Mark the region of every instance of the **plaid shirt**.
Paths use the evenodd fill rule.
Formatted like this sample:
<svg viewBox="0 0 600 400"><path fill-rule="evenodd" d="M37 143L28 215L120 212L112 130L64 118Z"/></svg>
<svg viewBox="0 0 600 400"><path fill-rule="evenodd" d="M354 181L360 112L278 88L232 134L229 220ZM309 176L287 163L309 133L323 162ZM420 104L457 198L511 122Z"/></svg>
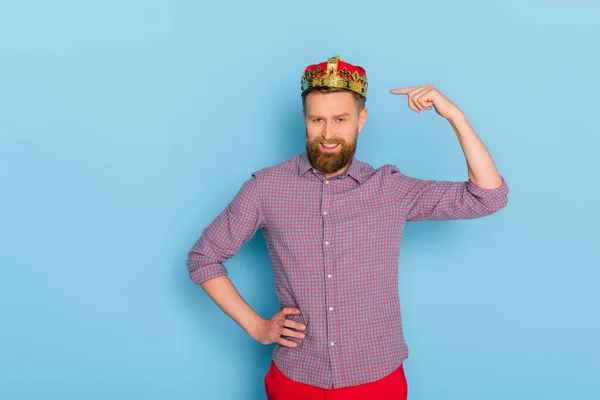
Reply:
<svg viewBox="0 0 600 400"><path fill-rule="evenodd" d="M305 153L278 164L255 172L220 215L206 228L189 253L187 265L192 280L197 284L228 273L223 263L235 254L246 241L250 240L258 229L262 229L272 264L277 295L281 307L298 307L302 314L288 317L307 326L304 339L286 338L297 342L298 346L292 349L275 343L272 356L278 368L287 376L296 381L322 388L339 388L367 383L380 379L399 367L408 356L408 349L403 336L402 321L398 291L398 261L403 229L406 221L469 219L483 217L499 210L507 204L509 190L503 178L501 186L494 189L481 189L471 181L461 182L422 180L404 175L396 166L386 165L377 169L354 158L346 172L329 179L311 166Z"/></svg>

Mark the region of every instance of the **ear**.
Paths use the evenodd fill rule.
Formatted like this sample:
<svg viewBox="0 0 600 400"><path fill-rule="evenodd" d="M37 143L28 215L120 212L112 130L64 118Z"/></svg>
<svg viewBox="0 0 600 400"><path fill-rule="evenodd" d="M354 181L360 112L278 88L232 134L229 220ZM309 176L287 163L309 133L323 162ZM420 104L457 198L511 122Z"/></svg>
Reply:
<svg viewBox="0 0 600 400"><path fill-rule="evenodd" d="M359 134L361 132L363 127L366 122L368 115L368 111L365 107L359 114L359 118L358 131Z"/></svg>

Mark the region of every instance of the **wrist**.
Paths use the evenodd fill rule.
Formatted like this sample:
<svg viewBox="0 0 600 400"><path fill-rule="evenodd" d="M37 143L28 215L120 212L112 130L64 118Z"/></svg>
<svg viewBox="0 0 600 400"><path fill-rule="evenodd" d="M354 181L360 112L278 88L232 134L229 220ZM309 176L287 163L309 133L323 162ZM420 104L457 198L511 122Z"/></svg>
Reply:
<svg viewBox="0 0 600 400"><path fill-rule="evenodd" d="M455 124L458 123L463 122L466 120L466 116L465 115L461 110L458 110L449 117L447 119L451 124Z"/></svg>
<svg viewBox="0 0 600 400"><path fill-rule="evenodd" d="M244 328L250 337L251 336L255 340L258 336L258 332L260 331L260 327L265 320L264 318L260 317L260 315L256 314L252 319L248 321L248 322Z"/></svg>

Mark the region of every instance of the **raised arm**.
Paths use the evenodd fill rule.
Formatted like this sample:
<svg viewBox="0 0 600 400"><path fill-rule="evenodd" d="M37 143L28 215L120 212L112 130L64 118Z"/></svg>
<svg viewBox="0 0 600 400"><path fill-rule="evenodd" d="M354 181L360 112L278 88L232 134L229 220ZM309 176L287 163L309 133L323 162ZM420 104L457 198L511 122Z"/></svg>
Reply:
<svg viewBox="0 0 600 400"><path fill-rule="evenodd" d="M465 156L469 180L462 182L424 180L408 177L398 172L394 178L406 213L406 219L410 221L429 219L459 219L476 218L494 213L507 204L509 191L506 182L498 172L489 151L473 129L460 109L432 85L419 86L392 90L392 94L404 94L408 96L409 107L418 113L422 110L430 110L434 108L439 115L447 119L456 134Z"/></svg>
<svg viewBox="0 0 600 400"><path fill-rule="evenodd" d="M508 201L508 187L502 177L499 188L487 189L479 187L470 180L462 182L423 180L405 175L394 167L391 171L391 177L394 192L400 203L405 221L440 220L473 219L490 215L505 207Z"/></svg>

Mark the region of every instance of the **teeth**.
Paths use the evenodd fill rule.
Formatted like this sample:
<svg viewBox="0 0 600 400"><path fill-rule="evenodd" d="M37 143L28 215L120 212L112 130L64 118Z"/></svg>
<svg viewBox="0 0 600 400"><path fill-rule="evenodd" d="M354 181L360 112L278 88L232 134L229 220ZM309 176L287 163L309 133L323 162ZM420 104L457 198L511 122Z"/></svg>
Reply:
<svg viewBox="0 0 600 400"><path fill-rule="evenodd" d="M337 144L327 144L323 143L323 146L330 148L333 148L337 146Z"/></svg>

